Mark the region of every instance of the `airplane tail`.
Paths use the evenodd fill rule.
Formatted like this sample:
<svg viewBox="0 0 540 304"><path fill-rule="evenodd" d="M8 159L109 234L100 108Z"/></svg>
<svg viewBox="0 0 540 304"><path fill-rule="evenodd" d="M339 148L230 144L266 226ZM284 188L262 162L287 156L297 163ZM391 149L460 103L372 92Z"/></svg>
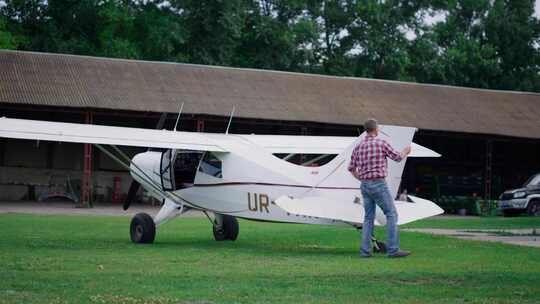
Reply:
<svg viewBox="0 0 540 304"><path fill-rule="evenodd" d="M347 168L349 164L352 152L357 145L365 138L365 131L349 146L343 152L338 155L330 162L324 166L325 171L321 176L315 187L328 187L359 188L359 182L351 174ZM389 142L394 149L400 151L407 146L412 145L413 151L410 156L438 156L438 154L428 149L418 145L413 144L412 141L416 128L407 127L389 126L385 125L380 127L379 137ZM388 175L386 179L392 196L396 197L406 160L397 163L389 159L388 164Z"/></svg>
<svg viewBox="0 0 540 304"><path fill-rule="evenodd" d="M355 194L351 189L359 189L360 182L347 170L353 150L366 137L364 132L351 144L326 165L319 167L318 178L312 188L301 196L294 198L287 196L280 197L275 200L275 204L292 214L310 216L335 220L357 224L363 224L364 212L359 191ZM439 154L427 148L411 143L416 129L408 127L381 126L379 136L389 142L392 147L398 151L410 145L412 149L410 157L439 157ZM394 201L398 212L399 226L416 220L440 214L444 211L432 202L409 195L410 202ZM388 164L388 174L386 178L391 195L396 198L406 160L397 163L389 159ZM378 207L375 220L375 225L386 225L386 219ZM325 191L324 188L337 189L345 189L350 191Z"/></svg>

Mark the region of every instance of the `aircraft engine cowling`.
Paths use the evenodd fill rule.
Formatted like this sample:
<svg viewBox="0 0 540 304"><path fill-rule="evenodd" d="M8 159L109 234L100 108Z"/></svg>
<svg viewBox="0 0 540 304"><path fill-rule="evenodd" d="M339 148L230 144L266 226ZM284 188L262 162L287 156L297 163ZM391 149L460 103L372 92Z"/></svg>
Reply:
<svg viewBox="0 0 540 304"><path fill-rule="evenodd" d="M161 152L153 151L136 154L131 161L130 169L130 173L134 180L142 184L147 184L151 182L155 185L161 185L162 183L160 173Z"/></svg>
<svg viewBox="0 0 540 304"><path fill-rule="evenodd" d="M122 209L127 210L135 199L141 184L146 185L146 189L152 189L158 187L162 184L159 172L161 158L162 152L150 151L135 155L131 161L130 168L130 173L133 179L132 183L130 185L128 193Z"/></svg>

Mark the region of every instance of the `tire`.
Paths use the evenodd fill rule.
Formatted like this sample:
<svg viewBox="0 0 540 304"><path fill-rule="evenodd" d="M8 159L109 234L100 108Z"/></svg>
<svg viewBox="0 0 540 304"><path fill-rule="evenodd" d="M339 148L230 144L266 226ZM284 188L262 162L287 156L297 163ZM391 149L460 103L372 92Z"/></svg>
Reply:
<svg viewBox="0 0 540 304"><path fill-rule="evenodd" d="M540 201L536 200L530 202L528 208L527 207L527 212L529 216L540 216Z"/></svg>
<svg viewBox="0 0 540 304"><path fill-rule="evenodd" d="M503 217L515 217L519 216L521 212L516 210L504 210L502 211Z"/></svg>
<svg viewBox="0 0 540 304"><path fill-rule="evenodd" d="M223 224L222 229L218 230L214 225L213 230L214 237L216 241L220 241L229 240L234 241L237 239L239 232L239 225L237 220L235 217L227 215L223 215Z"/></svg>
<svg viewBox="0 0 540 304"><path fill-rule="evenodd" d="M133 243L148 244L153 243L155 237L156 229L155 224L151 216L145 213L137 213L132 219L130 227L130 236Z"/></svg>

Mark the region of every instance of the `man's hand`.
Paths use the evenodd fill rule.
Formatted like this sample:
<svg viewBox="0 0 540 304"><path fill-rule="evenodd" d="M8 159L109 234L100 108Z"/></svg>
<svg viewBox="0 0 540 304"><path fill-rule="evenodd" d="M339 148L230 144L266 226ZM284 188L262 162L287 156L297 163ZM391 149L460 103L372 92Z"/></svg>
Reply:
<svg viewBox="0 0 540 304"><path fill-rule="evenodd" d="M404 148L402 152L402 157L405 157L410 154L411 150L411 146L408 146Z"/></svg>
<svg viewBox="0 0 540 304"><path fill-rule="evenodd" d="M357 168L353 168L355 169L351 171L351 174L358 180L360 180L359 175L357 171Z"/></svg>

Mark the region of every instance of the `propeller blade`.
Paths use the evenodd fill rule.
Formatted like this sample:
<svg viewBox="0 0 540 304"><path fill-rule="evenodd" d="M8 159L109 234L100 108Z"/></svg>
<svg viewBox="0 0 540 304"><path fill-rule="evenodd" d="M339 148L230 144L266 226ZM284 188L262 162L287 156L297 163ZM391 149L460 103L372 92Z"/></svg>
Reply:
<svg viewBox="0 0 540 304"><path fill-rule="evenodd" d="M131 184L125 201L123 205L123 210L127 210L128 209L135 198L136 196L136 194L140 186L141 186L140 183L134 180L133 180Z"/></svg>
<svg viewBox="0 0 540 304"><path fill-rule="evenodd" d="M135 199L137 191L138 191L141 185L140 183L134 180L133 180L131 184L125 201L123 205L123 210L127 210L130 206L134 199ZM156 126L156 129L162 129L166 121L167 115L166 111L162 113L158 122ZM158 150L159 151L161 149L155 149L149 148L148 151L154 151Z"/></svg>

